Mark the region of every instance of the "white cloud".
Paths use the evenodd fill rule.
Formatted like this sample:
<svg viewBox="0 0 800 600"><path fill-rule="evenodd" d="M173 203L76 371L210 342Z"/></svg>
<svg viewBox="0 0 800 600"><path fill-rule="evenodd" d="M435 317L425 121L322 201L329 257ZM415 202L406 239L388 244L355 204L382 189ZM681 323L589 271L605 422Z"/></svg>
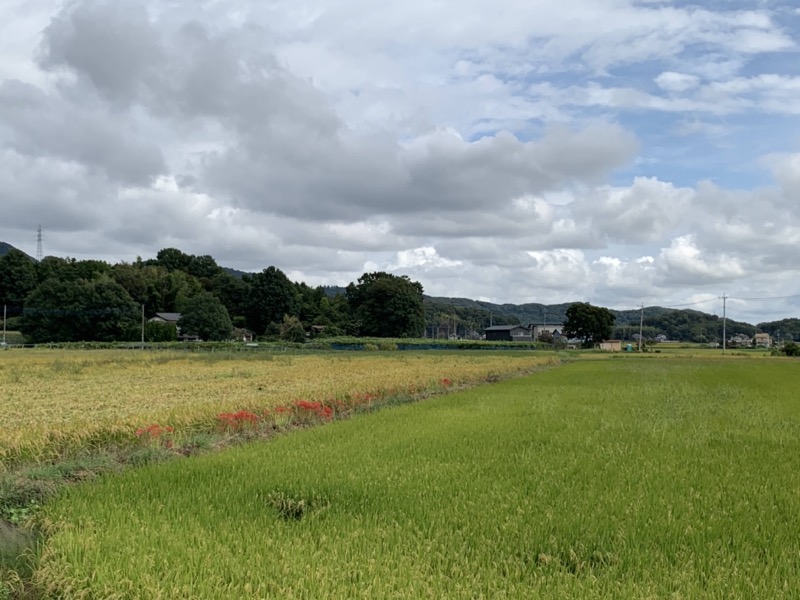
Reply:
<svg viewBox="0 0 800 600"><path fill-rule="evenodd" d="M723 282L729 282L739 277L743 277L746 273L738 257L722 253L701 252L693 235L688 235L673 239L669 247L662 250L660 258L662 271L659 276L661 285L676 284L703 286Z"/></svg>
<svg viewBox="0 0 800 600"><path fill-rule="evenodd" d="M681 2L512 0L500 6L485 0L414 5L393 0L372 6L350 0L204 3L159 0L54 2L11 0L0 9L0 238L29 250L39 222L46 228L46 252L121 260L152 256L166 245L213 256L223 264L255 271L272 264L309 283L348 283L370 268L390 269L421 280L429 293L521 302L587 299L603 304L637 303L643 297L676 304L716 286L778 296L790 291L800 230L798 117L797 22L783 9L736 0L703 8Z"/></svg>
<svg viewBox="0 0 800 600"><path fill-rule="evenodd" d="M660 74L655 80L656 84L663 89L669 92L682 92L697 87L700 81L699 77L695 75L665 71Z"/></svg>

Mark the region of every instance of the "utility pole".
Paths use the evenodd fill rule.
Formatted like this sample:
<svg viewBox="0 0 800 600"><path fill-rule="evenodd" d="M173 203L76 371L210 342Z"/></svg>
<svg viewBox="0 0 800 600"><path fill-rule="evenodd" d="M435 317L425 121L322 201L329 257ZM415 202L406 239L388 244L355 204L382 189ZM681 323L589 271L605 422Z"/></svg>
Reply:
<svg viewBox="0 0 800 600"><path fill-rule="evenodd" d="M145 304L141 304L141 342L142 348L144 351L145 341Z"/></svg>
<svg viewBox="0 0 800 600"><path fill-rule="evenodd" d="M543 307L543 326L542 333L546 332L547 321L546 317L547 313L547 311L546 307ZM540 334L539 338L540 336L541 338L541 332Z"/></svg>
<svg viewBox="0 0 800 600"><path fill-rule="evenodd" d="M7 307L4 303L3 314L3 333L2 344L4 348L6 345L6 329L7 311Z"/></svg>
<svg viewBox="0 0 800 600"><path fill-rule="evenodd" d="M640 324L638 344L638 351L641 352L642 348L643 326L643 314L644 306L642 302L640 309L641 307L640 316Z"/></svg>
<svg viewBox="0 0 800 600"><path fill-rule="evenodd" d="M720 297L723 301L723 333L722 338L723 336L722 354L725 355L726 345L726 306L727 296L725 293Z"/></svg>

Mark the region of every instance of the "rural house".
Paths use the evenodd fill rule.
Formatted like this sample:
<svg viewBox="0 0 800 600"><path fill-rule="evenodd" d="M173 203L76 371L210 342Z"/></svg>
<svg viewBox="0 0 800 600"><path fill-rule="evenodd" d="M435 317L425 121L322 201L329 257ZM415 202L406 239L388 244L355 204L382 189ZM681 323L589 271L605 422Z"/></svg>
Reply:
<svg viewBox="0 0 800 600"><path fill-rule="evenodd" d="M485 329L485 339L488 341L516 341L529 342L533 341L530 329L521 325L498 325L489 327Z"/></svg>
<svg viewBox="0 0 800 600"><path fill-rule="evenodd" d="M563 324L543 324L539 325L532 325L532 332L533 338L537 340L544 334L557 338L561 336L563 332Z"/></svg>
<svg viewBox="0 0 800 600"><path fill-rule="evenodd" d="M756 333L754 336L754 344L759 347L764 347L768 348L771 347L772 343L770 335L767 333Z"/></svg>
<svg viewBox="0 0 800 600"><path fill-rule="evenodd" d="M163 312L157 312L154 317L150 318L149 321L159 323L168 324L177 326L177 324L181 316L181 313Z"/></svg>

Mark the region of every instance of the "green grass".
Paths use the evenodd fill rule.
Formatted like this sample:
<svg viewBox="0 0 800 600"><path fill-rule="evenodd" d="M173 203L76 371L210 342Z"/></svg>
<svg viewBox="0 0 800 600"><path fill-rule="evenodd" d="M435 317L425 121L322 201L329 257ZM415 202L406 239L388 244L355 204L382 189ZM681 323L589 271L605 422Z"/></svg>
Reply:
<svg viewBox="0 0 800 600"><path fill-rule="evenodd" d="M142 468L67 490L39 516L50 533L35 578L43 593L57 597L184 598L800 598L800 405L795 397L800 379L798 363L789 360L628 358L580 361L536 375L401 407L206 456Z"/></svg>

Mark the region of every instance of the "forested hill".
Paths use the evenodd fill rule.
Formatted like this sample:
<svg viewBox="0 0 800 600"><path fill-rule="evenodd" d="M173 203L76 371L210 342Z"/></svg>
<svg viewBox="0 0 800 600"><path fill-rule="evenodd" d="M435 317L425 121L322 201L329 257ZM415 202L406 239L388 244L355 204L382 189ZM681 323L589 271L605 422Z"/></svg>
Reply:
<svg viewBox="0 0 800 600"><path fill-rule="evenodd" d="M758 326L760 330L770 334L773 338L784 339L800 340L800 319L796 318L788 318L777 321L761 323Z"/></svg>
<svg viewBox="0 0 800 600"><path fill-rule="evenodd" d="M15 247L7 243L0 241L0 256L2 256L6 255L10 251L15 249Z"/></svg>
<svg viewBox="0 0 800 600"><path fill-rule="evenodd" d="M171 247L160 250L154 259L112 265L101 260L77 260L49 256L38 262L7 243L0 242L0 304L8 308L9 320L22 331L29 329L31 341L115 339L121 335L135 339L140 336L141 306L148 318L159 312L185 313L191 301L212 298L224 308L232 324L260 335L288 335L293 332L324 331L326 336L339 334L385 336L480 337L489 325L563 324L569 304L497 304L472 299L422 296L422 285L407 278L381 273L365 274L349 287L321 286L314 288L290 281L278 267L269 267L258 273L246 273L218 266L212 256L194 256ZM616 319L614 337L630 340L638 332L642 315L645 338L663 335L669 339L705 343L721 342L722 318L698 311L650 307L639 310L610 310ZM800 318L753 325L728 319L726 325L727 336L765 331L778 339L800 340ZM116 316L125 313L125 332L106 332L100 325L119 328ZM358 294L361 286L377 295L368 302ZM389 325L402 322L409 326L395 332ZM82 330L73 332L83 319ZM409 305L397 300L406 298Z"/></svg>
<svg viewBox="0 0 800 600"><path fill-rule="evenodd" d="M490 324L537 324L545 322L549 324L563 323L570 303L547 305L538 303L516 304L499 304L462 298L425 297L425 306L428 325L447 325L460 333L462 329L479 331ZM690 341L703 343L720 341L722 336L722 317L693 310L686 310L657 307L645 307L643 313L643 332L647 338L661 334L672 340ZM729 337L741 333L751 337L756 330L767 332L774 336L776 332L788 338L800 339L800 320L792 319L756 326L748 323L727 319L726 332ZM642 311L638 309L620 311L611 309L616 319L614 336L623 339L631 339L633 334L638 332Z"/></svg>

